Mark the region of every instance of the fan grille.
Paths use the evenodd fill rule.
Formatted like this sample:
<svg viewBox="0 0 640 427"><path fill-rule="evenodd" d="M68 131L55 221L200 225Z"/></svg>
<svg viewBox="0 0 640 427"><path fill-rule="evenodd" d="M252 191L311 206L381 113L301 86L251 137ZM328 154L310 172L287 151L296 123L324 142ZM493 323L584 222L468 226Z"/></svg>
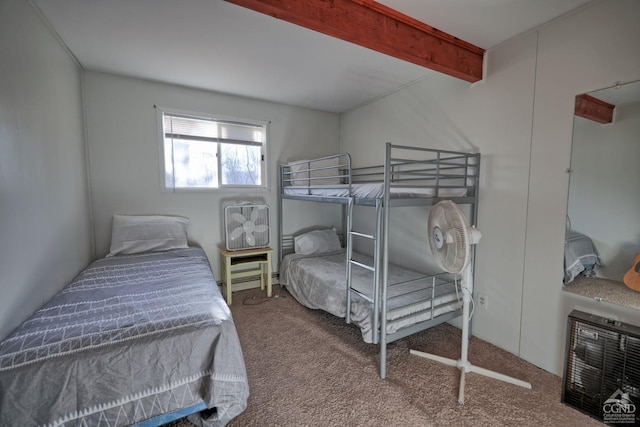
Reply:
<svg viewBox="0 0 640 427"><path fill-rule="evenodd" d="M462 212L453 202L447 201L441 201L432 208L428 222L429 240L432 251L439 266L446 271L450 273L459 273L464 269L469 261L470 255L470 243L469 227L466 218ZM438 240L438 232L442 237L442 241Z"/></svg>
<svg viewBox="0 0 640 427"><path fill-rule="evenodd" d="M226 249L231 251L247 249L268 247L270 243L269 238L269 208L267 205L245 204L227 206L224 211L225 241Z"/></svg>

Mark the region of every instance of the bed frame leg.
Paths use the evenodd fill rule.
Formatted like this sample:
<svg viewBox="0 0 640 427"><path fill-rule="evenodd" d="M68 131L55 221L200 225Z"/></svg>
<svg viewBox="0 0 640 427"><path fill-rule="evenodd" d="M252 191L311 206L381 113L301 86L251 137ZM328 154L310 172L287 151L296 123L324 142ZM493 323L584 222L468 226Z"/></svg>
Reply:
<svg viewBox="0 0 640 427"><path fill-rule="evenodd" d="M381 379L385 379L386 377L386 343L385 345L381 345L380 350L380 375Z"/></svg>

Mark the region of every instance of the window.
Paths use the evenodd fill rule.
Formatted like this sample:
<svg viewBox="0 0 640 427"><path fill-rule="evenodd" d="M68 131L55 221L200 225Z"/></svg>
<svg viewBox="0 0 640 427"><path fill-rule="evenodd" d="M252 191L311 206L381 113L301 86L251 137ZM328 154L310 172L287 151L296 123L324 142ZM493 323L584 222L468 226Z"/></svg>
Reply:
<svg viewBox="0 0 640 427"><path fill-rule="evenodd" d="M179 113L159 109L159 123L163 150L164 182L165 189L211 189L227 187L265 188L266 164L265 160L266 146L266 124L239 119L222 119L202 114Z"/></svg>

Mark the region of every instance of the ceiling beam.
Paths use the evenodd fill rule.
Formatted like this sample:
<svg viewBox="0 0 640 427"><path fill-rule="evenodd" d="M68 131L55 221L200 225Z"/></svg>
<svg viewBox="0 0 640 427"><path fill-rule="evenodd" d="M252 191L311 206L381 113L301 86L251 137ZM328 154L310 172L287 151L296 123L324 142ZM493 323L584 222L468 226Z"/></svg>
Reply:
<svg viewBox="0 0 640 427"><path fill-rule="evenodd" d="M613 122L613 113L615 105L606 102L586 94L576 95L575 104L575 115L581 117L603 124L608 124Z"/></svg>
<svg viewBox="0 0 640 427"><path fill-rule="evenodd" d="M434 28L386 6L371 0L225 0L249 9L365 47L466 81L475 82L483 78L483 49Z"/></svg>

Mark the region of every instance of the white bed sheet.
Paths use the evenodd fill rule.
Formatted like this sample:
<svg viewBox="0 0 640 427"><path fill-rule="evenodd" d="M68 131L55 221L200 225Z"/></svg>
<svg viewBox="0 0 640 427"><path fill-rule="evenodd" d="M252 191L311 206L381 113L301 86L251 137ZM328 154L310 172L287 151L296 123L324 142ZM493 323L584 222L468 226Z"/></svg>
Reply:
<svg viewBox="0 0 640 427"><path fill-rule="evenodd" d="M291 195L308 195L310 191L312 195L334 197L349 197L349 184L339 184L341 185L323 186L290 186L284 187L284 194ZM376 183L360 183L351 185L352 196L359 198L379 198L384 196L384 183L380 182ZM414 187L401 187L393 186L391 189L391 198L398 198L423 197L435 197L436 193L436 188ZM464 187L454 188L449 187L445 188L440 187L438 193L439 197L462 197L467 195L467 188Z"/></svg>
<svg viewBox="0 0 640 427"><path fill-rule="evenodd" d="M284 257L280 271L281 282L300 303L312 309L320 309L342 318L346 317L346 257L345 250L326 254L307 255L290 254ZM390 334L417 323L429 320L442 314L456 310L462 306L461 294L456 293L455 284L451 283L432 290L432 279L422 279L418 281L389 287L389 307L387 333ZM361 328L363 340L368 343L373 342L373 305L357 294L353 294L351 316L352 322ZM371 297L373 284L371 272L358 267L353 267L353 287L364 294ZM400 283L424 277L424 274L402 268L395 265L390 265L388 276L389 283ZM354 259L372 266L372 258L362 254L354 253ZM436 278L437 283L446 282L441 278Z"/></svg>

